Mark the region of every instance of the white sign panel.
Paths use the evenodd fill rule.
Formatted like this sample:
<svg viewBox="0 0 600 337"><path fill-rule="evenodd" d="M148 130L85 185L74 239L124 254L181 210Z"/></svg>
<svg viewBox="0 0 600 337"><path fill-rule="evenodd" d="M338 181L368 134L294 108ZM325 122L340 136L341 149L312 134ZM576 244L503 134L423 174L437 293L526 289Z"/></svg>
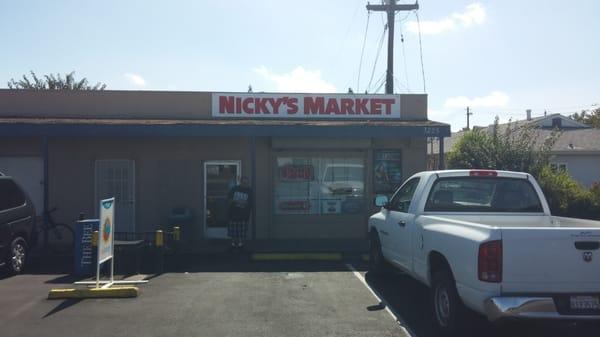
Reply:
<svg viewBox="0 0 600 337"><path fill-rule="evenodd" d="M98 264L105 262L113 257L114 231L115 227L114 220L114 212L115 198L101 200L100 205L100 217L98 245Z"/></svg>
<svg viewBox="0 0 600 337"><path fill-rule="evenodd" d="M218 118L275 119L396 119L401 118L400 95L380 95L344 94L298 94L238 93L212 93L212 117Z"/></svg>

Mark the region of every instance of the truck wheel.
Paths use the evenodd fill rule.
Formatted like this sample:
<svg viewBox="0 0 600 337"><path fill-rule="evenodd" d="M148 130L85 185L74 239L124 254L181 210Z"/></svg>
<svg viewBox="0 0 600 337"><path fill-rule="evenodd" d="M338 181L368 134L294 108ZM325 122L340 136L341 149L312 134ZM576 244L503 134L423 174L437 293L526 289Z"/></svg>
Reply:
<svg viewBox="0 0 600 337"><path fill-rule="evenodd" d="M433 316L438 332L443 336L451 336L456 335L462 324L465 313L464 307L458 295L454 281L449 272L444 271L440 272L435 272L432 279L431 294L431 301Z"/></svg>
<svg viewBox="0 0 600 337"><path fill-rule="evenodd" d="M380 275L385 274L388 270L388 266L385 260L381 249L381 245L378 234L374 231L370 236L369 262L369 271L376 275Z"/></svg>
<svg viewBox="0 0 600 337"><path fill-rule="evenodd" d="M15 274L19 274L24 270L28 255L27 256L28 251L28 247L26 242L22 237L17 237L12 241L11 245L10 256L10 260L8 264L11 272Z"/></svg>

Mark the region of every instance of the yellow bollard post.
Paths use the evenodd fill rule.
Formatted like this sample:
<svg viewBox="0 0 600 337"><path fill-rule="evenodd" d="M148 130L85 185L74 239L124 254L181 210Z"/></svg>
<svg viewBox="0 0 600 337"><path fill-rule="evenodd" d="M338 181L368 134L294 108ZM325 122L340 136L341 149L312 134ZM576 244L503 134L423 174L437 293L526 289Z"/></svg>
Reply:
<svg viewBox="0 0 600 337"><path fill-rule="evenodd" d="M92 237L92 245L93 247L97 247L98 245L99 231L94 231Z"/></svg>
<svg viewBox="0 0 600 337"><path fill-rule="evenodd" d="M163 247L164 245L164 235L162 230L157 230L155 234L155 245L158 247Z"/></svg>
<svg viewBox="0 0 600 337"><path fill-rule="evenodd" d="M164 270L164 234L162 230L156 230L155 235L155 241L156 263L156 273L158 274L162 274Z"/></svg>
<svg viewBox="0 0 600 337"><path fill-rule="evenodd" d="M173 237L175 241L179 241L180 239L181 231L180 233L180 228L179 226L175 226L174 228L173 226Z"/></svg>

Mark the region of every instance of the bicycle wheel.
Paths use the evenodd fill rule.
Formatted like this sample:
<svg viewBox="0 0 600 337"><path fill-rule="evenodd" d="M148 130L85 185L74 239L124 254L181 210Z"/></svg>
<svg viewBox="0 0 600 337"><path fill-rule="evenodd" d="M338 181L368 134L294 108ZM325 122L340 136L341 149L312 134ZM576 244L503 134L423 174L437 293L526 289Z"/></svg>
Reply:
<svg viewBox="0 0 600 337"><path fill-rule="evenodd" d="M48 231L48 248L56 254L69 254L73 253L74 245L74 231L66 224L59 223L52 226Z"/></svg>

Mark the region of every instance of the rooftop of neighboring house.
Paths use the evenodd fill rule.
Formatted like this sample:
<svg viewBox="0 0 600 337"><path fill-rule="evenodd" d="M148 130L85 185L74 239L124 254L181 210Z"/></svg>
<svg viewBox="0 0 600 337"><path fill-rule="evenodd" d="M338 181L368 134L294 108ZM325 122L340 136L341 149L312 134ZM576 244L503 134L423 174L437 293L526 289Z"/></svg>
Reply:
<svg viewBox="0 0 600 337"><path fill-rule="evenodd" d="M594 128L557 113L508 123L499 124L497 132L501 133L510 125L516 127L530 125L535 127L539 138L538 144L546 138L550 136L555 129L559 129L561 132L559 137L553 147L552 152L556 154L564 154L575 153L582 154L588 152L598 152L600 155L600 129ZM444 152L448 153L464 134L465 130L460 131L452 133L450 137L444 138ZM493 133L494 124L487 126L481 127L476 126L472 129L478 129ZM433 151L429 147L427 152L435 154L439 153L439 144L434 140L433 147Z"/></svg>

